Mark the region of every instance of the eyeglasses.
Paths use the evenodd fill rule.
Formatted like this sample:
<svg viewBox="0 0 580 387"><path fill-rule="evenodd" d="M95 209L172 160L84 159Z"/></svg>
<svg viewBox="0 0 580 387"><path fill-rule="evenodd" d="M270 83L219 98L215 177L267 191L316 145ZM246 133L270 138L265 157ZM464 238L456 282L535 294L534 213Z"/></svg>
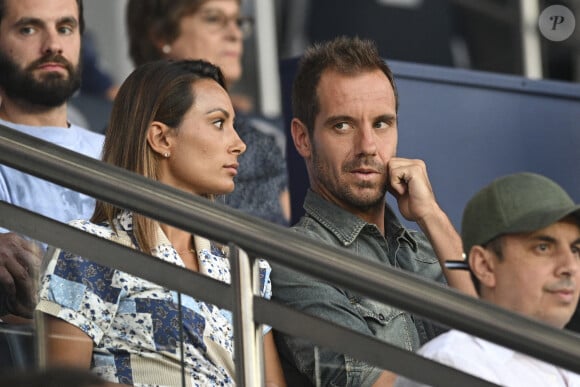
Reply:
<svg viewBox="0 0 580 387"><path fill-rule="evenodd" d="M215 11L211 11L209 12L203 12L201 15L202 21L211 29L216 32L226 29L231 21L235 22L235 24L241 31L244 38L252 35L254 22L253 18L246 16L237 16L239 15L228 17L223 12Z"/></svg>

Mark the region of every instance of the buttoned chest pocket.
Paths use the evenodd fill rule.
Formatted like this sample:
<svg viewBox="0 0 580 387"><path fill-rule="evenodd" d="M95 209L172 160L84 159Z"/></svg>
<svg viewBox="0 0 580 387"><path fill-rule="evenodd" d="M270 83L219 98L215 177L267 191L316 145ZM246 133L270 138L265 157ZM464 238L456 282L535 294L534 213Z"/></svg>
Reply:
<svg viewBox="0 0 580 387"><path fill-rule="evenodd" d="M411 315L403 311L373 300L361 298L357 296L353 296L349 299L359 314L366 322L369 329L375 337L402 348L409 350L416 350L419 346L419 337Z"/></svg>

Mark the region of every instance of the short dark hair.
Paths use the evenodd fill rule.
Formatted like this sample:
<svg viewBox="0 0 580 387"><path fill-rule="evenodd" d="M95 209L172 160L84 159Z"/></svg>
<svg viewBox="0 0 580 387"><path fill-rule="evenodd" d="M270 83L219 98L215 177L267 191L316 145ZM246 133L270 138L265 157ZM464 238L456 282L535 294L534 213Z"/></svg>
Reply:
<svg viewBox="0 0 580 387"><path fill-rule="evenodd" d="M155 44L155 39L163 39L169 42L173 42L179 35L179 22L185 16L195 13L201 6L205 0L129 0L126 9L126 19L127 31L129 42L129 53L134 65L138 66L148 62L161 59L165 56Z"/></svg>
<svg viewBox="0 0 580 387"><path fill-rule="evenodd" d="M155 121L161 122L173 129L177 130L186 114L194 104L196 99L195 82L204 79L213 80L226 90L225 80L219 68L203 60L184 60L180 61L159 60L137 67L122 84L114 102L104 142L102 160L107 163L120 167L154 180L158 180L159 156L149 147L146 139L150 124ZM139 247L149 255L154 240L155 222L139 214L133 214L133 228ZM91 222L98 223L107 221L111 224L122 209L105 202L97 200Z"/></svg>
<svg viewBox="0 0 580 387"><path fill-rule="evenodd" d="M307 126L310 137L314 129L314 120L320 109L319 99L316 90L323 72L327 70L333 70L346 75L354 75L363 71L381 70L387 77L391 84L395 95L396 108L398 111L398 97L393 75L391 70L385 61L380 56L374 42L357 38L342 36L331 41L315 44L306 50L300 61L296 76L293 84L292 97L293 116L299 119Z"/></svg>
<svg viewBox="0 0 580 387"><path fill-rule="evenodd" d="M76 0L78 6L79 16L79 29L81 34L85 33L84 32L85 24L83 10L83 0ZM6 12L6 0L0 0L0 24L2 20L3 19Z"/></svg>

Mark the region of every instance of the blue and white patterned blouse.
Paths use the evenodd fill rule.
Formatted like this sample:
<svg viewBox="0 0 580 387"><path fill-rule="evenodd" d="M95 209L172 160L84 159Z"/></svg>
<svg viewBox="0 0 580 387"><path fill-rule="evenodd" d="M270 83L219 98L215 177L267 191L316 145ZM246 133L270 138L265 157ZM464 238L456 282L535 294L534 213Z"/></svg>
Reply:
<svg viewBox="0 0 580 387"><path fill-rule="evenodd" d="M124 272L103 266L58 249L51 258L42 277L38 310L61 319L79 328L94 341L91 369L108 381L139 386L181 386L181 372L179 310L176 292ZM188 386L234 386L233 337L232 316L230 312L183 294L181 298L184 345L184 364ZM193 236L199 263L199 272L223 282L230 283L229 262L222 251L205 239ZM132 240L132 214L124 211L115 221L116 233L106 224L96 225L87 221L72 221L71 225L95 235L134 247ZM160 259L184 267L183 262L160 228L158 232L158 244L151 253ZM266 298L271 297L270 266L263 260L259 262L261 295Z"/></svg>

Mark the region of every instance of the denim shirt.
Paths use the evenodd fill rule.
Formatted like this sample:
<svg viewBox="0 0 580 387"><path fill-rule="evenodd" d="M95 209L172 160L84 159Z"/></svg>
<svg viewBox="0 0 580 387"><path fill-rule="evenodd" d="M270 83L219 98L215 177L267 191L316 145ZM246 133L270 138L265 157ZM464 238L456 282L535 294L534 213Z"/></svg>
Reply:
<svg viewBox="0 0 580 387"><path fill-rule="evenodd" d="M309 314L332 321L358 332L370 335L407 350L415 351L424 343L444 330L405 312L355 293L286 268L276 265L272 272L273 299ZM430 244L424 234L403 227L387 204L385 214L385 239L376 225L367 223L360 218L325 200L310 190L306 196L304 207L306 213L292 229L330 245L340 246L355 254L373 261L412 272L439 282L445 282L440 265ZM291 365L285 372L291 374L297 370L315 384L314 375L319 371L321 386L371 386L381 374L382 370L344 354L336 353L328 349L318 348L314 356L315 346L306 340L277 333L275 338L285 366Z"/></svg>

